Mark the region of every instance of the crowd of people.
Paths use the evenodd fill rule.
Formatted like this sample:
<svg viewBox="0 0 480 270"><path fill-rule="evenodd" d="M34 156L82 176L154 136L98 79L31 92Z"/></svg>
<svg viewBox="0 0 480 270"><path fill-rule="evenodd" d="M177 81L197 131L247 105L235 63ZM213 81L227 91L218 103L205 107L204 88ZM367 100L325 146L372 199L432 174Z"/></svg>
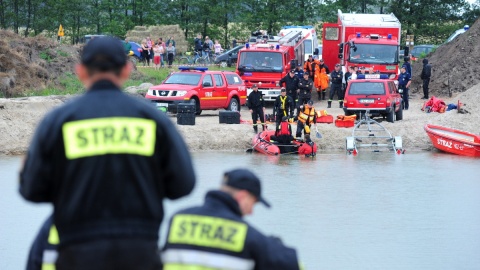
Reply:
<svg viewBox="0 0 480 270"><path fill-rule="evenodd" d="M173 36L171 36L164 43L163 38L159 38L154 42L149 36L142 40L139 49L143 66L148 66L152 65L157 70L164 67L166 62L169 69L171 67L177 52L176 47L176 42ZM207 35L203 41L202 39L202 35L198 34L194 41L194 51L197 53L195 57L200 57L206 53L211 57L214 55L219 55L224 52L224 50L218 40L212 41ZM127 37L123 43L125 53L128 55L133 55L132 47ZM236 44L236 40L234 40L232 44Z"/></svg>
<svg viewBox="0 0 480 270"><path fill-rule="evenodd" d="M53 213L44 223L30 251L27 266L28 270L45 269L113 269L233 269L301 269L296 250L285 246L279 238L266 236L245 221L244 217L253 213L254 205L258 202L271 206L264 198L260 180L252 171L241 168L225 172L219 189L207 193L204 205L185 209L173 215L169 223L167 241L163 248L158 247L159 231L164 215L163 199L173 200L187 196L191 193L197 181L190 154L184 140L168 117L143 101L125 94L121 89L132 69L120 40L112 37L101 37L90 41L82 51L76 74L87 90L81 97L50 112L42 119L34 135L21 169L19 187L21 196L31 202L53 204Z"/></svg>

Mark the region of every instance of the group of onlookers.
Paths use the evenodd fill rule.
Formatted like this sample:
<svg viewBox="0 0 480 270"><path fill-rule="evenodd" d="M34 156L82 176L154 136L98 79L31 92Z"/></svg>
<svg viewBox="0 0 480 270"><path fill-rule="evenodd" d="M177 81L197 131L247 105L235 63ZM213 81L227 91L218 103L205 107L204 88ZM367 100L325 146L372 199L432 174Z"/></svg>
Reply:
<svg viewBox="0 0 480 270"><path fill-rule="evenodd" d="M170 68L173 62L176 51L175 48L176 43L172 35L165 43L162 38L158 38L156 42L152 41L150 37L148 37L141 42L141 51L142 59L144 66L150 66L150 63L153 62L155 70L165 66L165 62L166 60L169 68Z"/></svg>

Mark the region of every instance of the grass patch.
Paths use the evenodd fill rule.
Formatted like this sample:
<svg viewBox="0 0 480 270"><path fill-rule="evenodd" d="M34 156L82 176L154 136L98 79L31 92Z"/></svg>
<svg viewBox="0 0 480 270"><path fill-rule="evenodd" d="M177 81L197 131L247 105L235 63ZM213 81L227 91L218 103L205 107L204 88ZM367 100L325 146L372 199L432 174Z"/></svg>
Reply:
<svg viewBox="0 0 480 270"><path fill-rule="evenodd" d="M43 51L39 53L39 57L44 60L50 63L52 60L52 59L49 54L45 51Z"/></svg>
<svg viewBox="0 0 480 270"><path fill-rule="evenodd" d="M57 80L59 84L55 85L51 84L44 89L36 90L28 90L22 95L27 96L38 96L61 95L70 95L81 94L85 92L84 86L78 79L76 75L72 73L65 73L61 78ZM155 85L161 84L170 73L171 72L178 72L178 67L172 68L171 69L163 68L159 70L155 70L154 68L141 68L141 67L132 73L129 80L126 81L123 87L124 88L131 86L138 86L144 83L151 83ZM210 66L208 70L223 71L234 71L235 67L227 68L229 67L223 68L216 66Z"/></svg>

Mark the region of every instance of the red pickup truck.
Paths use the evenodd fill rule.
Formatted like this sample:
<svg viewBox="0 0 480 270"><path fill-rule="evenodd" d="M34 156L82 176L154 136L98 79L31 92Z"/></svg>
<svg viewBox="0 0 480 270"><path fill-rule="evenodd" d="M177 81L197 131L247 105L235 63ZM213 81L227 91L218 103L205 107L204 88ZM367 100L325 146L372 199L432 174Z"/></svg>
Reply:
<svg viewBox="0 0 480 270"><path fill-rule="evenodd" d="M199 115L204 110L208 110L225 109L233 111L240 111L241 105L246 104L246 88L242 79L235 72L221 71L210 71L205 67L179 67L180 71L169 75L162 84L151 87L148 91L145 97L153 102L159 107L166 108L167 111L177 113L177 104L182 103L195 102L196 106L196 114Z"/></svg>

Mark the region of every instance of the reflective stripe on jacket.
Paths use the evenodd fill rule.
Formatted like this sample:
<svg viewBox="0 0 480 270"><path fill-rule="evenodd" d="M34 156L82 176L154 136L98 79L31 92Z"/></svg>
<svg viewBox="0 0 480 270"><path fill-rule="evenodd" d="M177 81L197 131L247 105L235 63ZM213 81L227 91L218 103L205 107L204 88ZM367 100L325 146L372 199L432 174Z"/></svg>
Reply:
<svg viewBox="0 0 480 270"><path fill-rule="evenodd" d="M162 255L165 270L189 270L193 269L210 270L230 269L235 270L253 269L258 270L296 270L300 268L295 250L287 247L277 238L265 236L242 219L241 211L237 202L229 193L216 190L207 193L204 205L183 210L175 214L170 221L166 243Z"/></svg>

